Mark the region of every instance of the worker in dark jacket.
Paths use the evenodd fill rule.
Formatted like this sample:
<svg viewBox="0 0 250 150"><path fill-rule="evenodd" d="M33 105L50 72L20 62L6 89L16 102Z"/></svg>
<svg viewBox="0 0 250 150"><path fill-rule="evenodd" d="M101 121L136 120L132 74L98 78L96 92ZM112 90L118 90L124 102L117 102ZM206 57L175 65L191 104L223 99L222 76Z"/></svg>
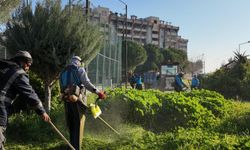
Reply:
<svg viewBox="0 0 250 150"><path fill-rule="evenodd" d="M188 88L188 86L184 83L182 79L184 75L184 73L183 72L179 72L175 77L175 87L174 85L175 91L179 92L184 90L184 88Z"/></svg>
<svg viewBox="0 0 250 150"><path fill-rule="evenodd" d="M0 84L0 150L4 149L3 145L5 141L4 131L6 130L9 111L14 99L16 99L18 95L24 101L28 103L31 107L35 109L36 113L41 116L41 117L44 121L49 122L50 118L46 112L39 98L33 89L29 82L29 78L27 74L28 70L32 63L32 58L29 52L25 51L18 51L14 57L12 59L8 60L1 60L0 63L0 79L1 77Z"/></svg>
<svg viewBox="0 0 250 150"><path fill-rule="evenodd" d="M136 88L136 75L132 72L133 73L129 73L129 82L132 88L132 89Z"/></svg>
<svg viewBox="0 0 250 150"><path fill-rule="evenodd" d="M200 84L199 80L196 74L194 75L193 76L193 77L191 81L191 89L198 89L199 88L199 84Z"/></svg>
<svg viewBox="0 0 250 150"><path fill-rule="evenodd" d="M141 75L137 74L139 75L136 75L136 89L141 90L143 89L142 84L142 79Z"/></svg>
<svg viewBox="0 0 250 150"><path fill-rule="evenodd" d="M103 92L98 90L91 82L87 75L87 73L82 65L82 61L80 57L78 56L73 56L71 60L71 64L70 64L64 69L60 75L60 85L62 96L63 101L64 99L65 108L65 112L67 125L69 129L70 137L70 142L72 145L76 150L80 150L83 136L84 125L85 123L85 114L87 106L87 101L86 96L83 91L85 87L88 91L89 91L98 95L100 99L104 99L106 96Z"/></svg>

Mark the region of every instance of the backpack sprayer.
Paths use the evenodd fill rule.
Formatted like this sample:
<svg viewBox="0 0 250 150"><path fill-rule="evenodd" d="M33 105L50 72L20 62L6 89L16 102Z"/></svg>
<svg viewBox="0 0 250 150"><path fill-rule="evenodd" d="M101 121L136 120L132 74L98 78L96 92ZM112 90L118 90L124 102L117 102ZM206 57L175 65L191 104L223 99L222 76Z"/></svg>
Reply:
<svg viewBox="0 0 250 150"><path fill-rule="evenodd" d="M104 124L118 135L120 135L120 133L116 130L101 117L99 116L103 113L102 112L100 108L97 104L97 103L100 99L101 98L97 98L94 104L92 103L88 106L87 106L82 103L78 103L85 106L83 107L86 107L90 109L92 114L95 119L97 118L103 122ZM50 124L53 128L60 136L68 145L72 150L76 150L75 149L70 143L64 136L50 120L49 122Z"/></svg>

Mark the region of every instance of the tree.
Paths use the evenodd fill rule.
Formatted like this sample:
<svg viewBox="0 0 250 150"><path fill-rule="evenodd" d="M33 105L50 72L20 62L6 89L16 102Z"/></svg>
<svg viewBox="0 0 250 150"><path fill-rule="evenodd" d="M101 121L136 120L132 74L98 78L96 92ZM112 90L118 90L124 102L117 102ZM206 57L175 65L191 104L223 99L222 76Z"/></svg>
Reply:
<svg viewBox="0 0 250 150"><path fill-rule="evenodd" d="M128 52L127 50L128 66L128 71L134 71L137 65L138 66L142 64L146 61L147 57L147 55L146 51L142 46L135 42L131 41L127 41L127 48ZM124 48L126 47L123 47L123 57L125 54L125 50ZM125 63L123 63L123 68L125 68Z"/></svg>
<svg viewBox="0 0 250 150"><path fill-rule="evenodd" d="M137 71L142 72L153 70L155 70L153 71L159 70L160 65L162 62L164 58L159 49L157 46L150 44L146 45L144 47L147 53L147 59L145 63L137 68Z"/></svg>
<svg viewBox="0 0 250 150"><path fill-rule="evenodd" d="M61 9L61 1L54 1L48 0L41 3L37 3L35 9L34 14L30 4L25 4L16 11L12 18L12 20L7 23L7 27L5 32L6 40L0 40L1 43L13 54L18 50L26 50L30 51L34 61L32 69L44 82L45 86L45 106L47 110L50 110L51 92L51 87L56 80L61 70L68 62L73 55L79 55L87 64L96 56L100 49L103 39L102 34L97 26L90 23L86 23L86 18L82 15L80 9L79 11L80 6L74 6L70 12L69 12L67 7Z"/></svg>
<svg viewBox="0 0 250 150"><path fill-rule="evenodd" d="M181 68L185 68L188 63L187 62L187 53L184 51L176 49L168 48L170 49L161 49L161 52L164 58L163 61L163 63L170 63L177 62L179 63Z"/></svg>
<svg viewBox="0 0 250 150"><path fill-rule="evenodd" d="M238 99L249 100L250 96L249 92L250 88L249 84L250 82L250 63L248 59L247 61L247 55L244 54L246 53L234 52L235 55L233 60L232 60L226 65L204 79L204 82L203 87L212 90L219 92L228 98L234 98Z"/></svg>
<svg viewBox="0 0 250 150"><path fill-rule="evenodd" d="M10 13L14 8L18 7L18 4L19 6L21 0L0 0L0 24L6 22L10 17L11 16Z"/></svg>
<svg viewBox="0 0 250 150"><path fill-rule="evenodd" d="M200 59L196 60L195 62L191 61L188 61L188 64L185 69L185 72L197 73L202 72L203 66L203 61Z"/></svg>

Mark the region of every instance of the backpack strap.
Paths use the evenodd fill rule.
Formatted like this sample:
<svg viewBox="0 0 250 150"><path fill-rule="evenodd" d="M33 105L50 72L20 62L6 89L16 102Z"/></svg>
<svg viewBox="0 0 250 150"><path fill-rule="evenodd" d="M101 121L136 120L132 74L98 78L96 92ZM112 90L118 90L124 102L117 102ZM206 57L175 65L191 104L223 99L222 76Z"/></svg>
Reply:
<svg viewBox="0 0 250 150"><path fill-rule="evenodd" d="M72 73L73 77L79 87L80 82L80 78L78 73L77 70L73 70Z"/></svg>
<svg viewBox="0 0 250 150"><path fill-rule="evenodd" d="M1 90L0 95L1 99L0 97L0 101L4 101L5 99L5 96L8 90L16 78L21 74L25 74L26 72L22 69L18 69L8 80L5 85L3 89ZM8 103L9 102L10 104L11 100L10 99L6 99Z"/></svg>
<svg viewBox="0 0 250 150"><path fill-rule="evenodd" d="M68 84L71 83L69 84L74 84L74 83L78 85L80 84L80 78L78 74L78 70L77 67L76 67L72 65L73 66L68 66L70 67L66 70L68 70L67 77L67 82Z"/></svg>
<svg viewBox="0 0 250 150"><path fill-rule="evenodd" d="M70 84L70 87L72 85L71 76L71 70L68 66L67 70L66 79L67 83L66 81L67 84L66 85Z"/></svg>
<svg viewBox="0 0 250 150"><path fill-rule="evenodd" d="M19 76L17 75L24 74L25 74L25 71L22 69L20 69L16 71L8 80L4 87L1 91L2 92L0 93L5 95L9 88L17 77Z"/></svg>

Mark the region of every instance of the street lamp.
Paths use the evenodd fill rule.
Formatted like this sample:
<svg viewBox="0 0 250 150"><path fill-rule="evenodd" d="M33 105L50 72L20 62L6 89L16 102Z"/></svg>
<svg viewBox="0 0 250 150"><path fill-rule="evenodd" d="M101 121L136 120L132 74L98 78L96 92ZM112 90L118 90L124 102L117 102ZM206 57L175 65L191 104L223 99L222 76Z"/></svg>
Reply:
<svg viewBox="0 0 250 150"><path fill-rule="evenodd" d="M250 41L246 41L248 42L240 43L239 45L239 49L238 49L240 53L240 46L244 44L250 43Z"/></svg>
<svg viewBox="0 0 250 150"><path fill-rule="evenodd" d="M117 0L120 2L125 5L125 75L126 81L125 86L127 89L128 75L128 69L127 66L128 68L128 64L127 53L128 53L127 50L127 4L121 0ZM124 35L124 32L123 33Z"/></svg>

